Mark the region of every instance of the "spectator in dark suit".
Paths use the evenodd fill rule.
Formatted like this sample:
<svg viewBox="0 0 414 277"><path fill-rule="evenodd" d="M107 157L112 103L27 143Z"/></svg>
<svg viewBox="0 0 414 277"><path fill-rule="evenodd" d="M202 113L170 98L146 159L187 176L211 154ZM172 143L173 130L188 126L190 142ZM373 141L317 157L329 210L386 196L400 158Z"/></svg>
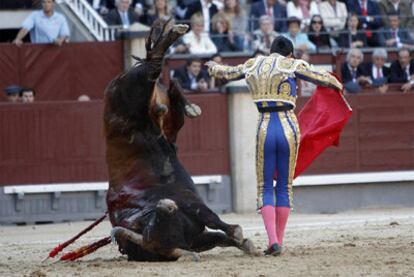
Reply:
<svg viewBox="0 0 414 277"><path fill-rule="evenodd" d="M380 11L378 4L372 0L347 0L347 5L348 13L356 14L359 18L362 30L364 30L368 41L371 46L378 46L378 40L376 34L375 36L375 31L382 27L382 23Z"/></svg>
<svg viewBox="0 0 414 277"><path fill-rule="evenodd" d="M372 56L372 61L368 62L363 65L364 72L364 76L370 77L370 83L375 89L381 93L385 93L388 88L387 84L389 79L390 73L390 68L384 65L387 59L387 51L383 48L376 48L373 52Z"/></svg>
<svg viewBox="0 0 414 277"><path fill-rule="evenodd" d="M176 78L184 89L194 91L199 91L203 92L208 90L208 81L209 83L208 73L202 69L202 63L200 59L189 59L186 65L175 70L172 78Z"/></svg>
<svg viewBox="0 0 414 277"><path fill-rule="evenodd" d="M397 48L406 47L414 47L414 41L409 32L406 28L400 28L400 21L397 13L392 13L388 15L389 27L383 28L380 33L379 39L381 46L390 47L399 47Z"/></svg>
<svg viewBox="0 0 414 277"><path fill-rule="evenodd" d="M359 48L366 47L367 45L367 38L365 34L361 29L360 27L360 23L358 18L355 14L351 14L347 20L347 24L345 28L341 33L339 37L339 46L343 47L352 48Z"/></svg>
<svg viewBox="0 0 414 277"><path fill-rule="evenodd" d="M116 0L115 3L117 8L114 9L109 12L106 17L106 22L107 20L108 25L122 25L125 29L129 28L130 25L136 22L139 22L140 19L138 14L131 8L130 9L131 0Z"/></svg>
<svg viewBox="0 0 414 277"><path fill-rule="evenodd" d="M250 30L251 31L255 30L259 28L259 20L262 15L267 15L273 18L274 22L274 27L275 31L279 32L283 32L287 31L287 25L286 20L287 16L286 7L282 5L276 0L262 0L251 5L250 15L249 18L251 22L249 22Z"/></svg>
<svg viewBox="0 0 414 277"><path fill-rule="evenodd" d="M204 31L206 32L210 32L211 28L211 22L213 17L218 11L218 7L214 4L212 0L200 0L188 5L185 15L185 20L190 20L193 15L197 13L199 13L203 15L204 21Z"/></svg>
<svg viewBox="0 0 414 277"><path fill-rule="evenodd" d="M400 26L406 28L408 27L409 23L411 20L411 10L410 1L402 0L382 0L379 2L379 6L384 26L388 26L389 28L387 17L389 14L396 13L400 18L401 22Z"/></svg>
<svg viewBox="0 0 414 277"><path fill-rule="evenodd" d="M399 50L398 55L398 60L394 61L391 65L390 83L404 83L401 88L402 92L406 92L413 88L414 82L414 61L411 57L410 51L404 47L403 49Z"/></svg>
<svg viewBox="0 0 414 277"><path fill-rule="evenodd" d="M369 78L364 75L364 71L361 65L363 58L362 51L356 48L353 48L349 50L346 58L346 62L342 65L341 69L341 73L342 81L347 92L350 93L358 93L362 91L362 86L369 85Z"/></svg>

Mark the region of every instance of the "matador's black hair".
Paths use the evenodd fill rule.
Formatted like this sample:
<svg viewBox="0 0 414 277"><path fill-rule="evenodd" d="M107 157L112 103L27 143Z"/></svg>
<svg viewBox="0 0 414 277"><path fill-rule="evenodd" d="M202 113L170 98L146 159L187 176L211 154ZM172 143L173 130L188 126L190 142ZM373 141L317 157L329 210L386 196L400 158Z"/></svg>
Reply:
<svg viewBox="0 0 414 277"><path fill-rule="evenodd" d="M270 49L270 53L277 53L285 57L291 54L293 54L293 50L294 50L293 44L291 40L283 36L277 36L273 41Z"/></svg>

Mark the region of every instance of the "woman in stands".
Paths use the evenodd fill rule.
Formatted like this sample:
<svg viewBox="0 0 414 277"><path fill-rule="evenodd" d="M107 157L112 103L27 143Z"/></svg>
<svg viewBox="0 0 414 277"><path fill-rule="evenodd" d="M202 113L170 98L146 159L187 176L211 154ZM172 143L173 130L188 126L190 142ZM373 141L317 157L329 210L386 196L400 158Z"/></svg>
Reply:
<svg viewBox="0 0 414 277"><path fill-rule="evenodd" d="M183 42L186 46L190 54L208 54L213 55L211 54L217 53L217 49L215 45L210 38L207 32L204 31L204 25L205 23L202 14L196 12L191 18L191 31L183 36Z"/></svg>
<svg viewBox="0 0 414 277"><path fill-rule="evenodd" d="M361 25L357 15L356 14L352 14L347 18L347 23L344 30L341 32L339 40L339 44L341 47L354 48L360 48L367 47L367 38L363 31L361 29Z"/></svg>
<svg viewBox="0 0 414 277"><path fill-rule="evenodd" d="M310 23L308 35L309 36L309 40L315 44L318 49L330 48L331 46L330 37L324 26L324 24L321 16L319 15L314 15L311 20Z"/></svg>
<svg viewBox="0 0 414 277"><path fill-rule="evenodd" d="M288 2L286 6L287 10L287 17L296 17L300 19L302 23L301 28L303 30L307 30L310 20L313 15L315 15L319 14L319 10L316 2L309 0L293 0L289 2Z"/></svg>
<svg viewBox="0 0 414 277"><path fill-rule="evenodd" d="M156 19L164 17L168 17L172 15L171 14L168 4L168 0L154 0L153 3L152 8L148 11L146 23L150 27Z"/></svg>
<svg viewBox="0 0 414 277"><path fill-rule="evenodd" d="M217 48L218 52L240 51L235 44L233 33L230 31L231 27L231 23L229 19L223 12L219 12L213 16L212 21L212 31L210 36Z"/></svg>
<svg viewBox="0 0 414 277"><path fill-rule="evenodd" d="M233 35L235 45L240 51L247 50L243 48L248 40L246 31L247 29L247 17L245 11L241 9L239 0L224 0L224 6L223 11L225 15L229 18L231 22L231 26L230 30Z"/></svg>

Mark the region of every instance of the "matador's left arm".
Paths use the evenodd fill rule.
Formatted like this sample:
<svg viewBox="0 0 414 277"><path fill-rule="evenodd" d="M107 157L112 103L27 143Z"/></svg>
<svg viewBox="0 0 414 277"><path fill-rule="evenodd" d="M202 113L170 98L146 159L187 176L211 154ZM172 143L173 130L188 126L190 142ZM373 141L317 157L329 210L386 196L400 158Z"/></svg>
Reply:
<svg viewBox="0 0 414 277"><path fill-rule="evenodd" d="M332 75L332 74L325 70L317 70L307 63L303 61L296 67L295 73L295 76L306 81L308 81L316 84L335 89L339 91L342 91L343 87L343 85L339 82L337 78Z"/></svg>

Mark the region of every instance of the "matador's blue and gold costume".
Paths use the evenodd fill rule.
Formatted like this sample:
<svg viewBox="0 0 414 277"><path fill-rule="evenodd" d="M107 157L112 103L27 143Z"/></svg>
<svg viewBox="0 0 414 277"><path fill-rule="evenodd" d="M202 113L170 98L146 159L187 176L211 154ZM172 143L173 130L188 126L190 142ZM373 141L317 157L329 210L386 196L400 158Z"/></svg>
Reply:
<svg viewBox="0 0 414 277"><path fill-rule="evenodd" d="M292 207L292 185L300 139L300 132L297 120L293 111L296 100L296 77L311 82L341 90L343 86L336 78L326 71L316 70L305 61L286 57L276 53L266 56L260 56L256 58L249 59L246 63L236 66L215 65L208 70L211 75L220 78L233 79L245 77L253 99L260 113L257 133L256 156L257 191L257 205L259 209L264 206ZM276 187L272 187L275 170L277 174Z"/></svg>

